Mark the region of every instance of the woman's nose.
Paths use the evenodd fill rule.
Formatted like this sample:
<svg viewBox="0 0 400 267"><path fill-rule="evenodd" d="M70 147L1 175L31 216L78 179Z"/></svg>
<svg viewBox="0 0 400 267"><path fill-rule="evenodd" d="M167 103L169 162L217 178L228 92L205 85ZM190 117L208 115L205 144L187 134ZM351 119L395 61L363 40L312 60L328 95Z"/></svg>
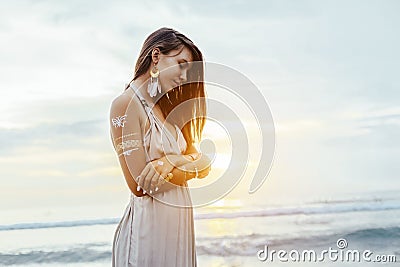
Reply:
<svg viewBox="0 0 400 267"><path fill-rule="evenodd" d="M187 74L186 71L183 71L180 76L180 81L182 82L186 82L187 78Z"/></svg>

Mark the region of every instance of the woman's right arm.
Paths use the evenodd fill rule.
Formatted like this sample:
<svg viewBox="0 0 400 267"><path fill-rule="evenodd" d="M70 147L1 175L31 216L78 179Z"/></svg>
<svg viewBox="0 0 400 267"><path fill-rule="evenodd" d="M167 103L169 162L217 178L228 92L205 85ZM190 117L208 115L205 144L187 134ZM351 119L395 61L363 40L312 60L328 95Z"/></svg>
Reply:
<svg viewBox="0 0 400 267"><path fill-rule="evenodd" d="M146 157L144 147L142 143L143 137L142 139L143 134L139 117L138 103L127 96L122 95L113 100L111 105L109 117L111 139L121 167L127 184L132 193L138 196L142 196L147 195L142 191L137 189L136 179L146 165Z"/></svg>

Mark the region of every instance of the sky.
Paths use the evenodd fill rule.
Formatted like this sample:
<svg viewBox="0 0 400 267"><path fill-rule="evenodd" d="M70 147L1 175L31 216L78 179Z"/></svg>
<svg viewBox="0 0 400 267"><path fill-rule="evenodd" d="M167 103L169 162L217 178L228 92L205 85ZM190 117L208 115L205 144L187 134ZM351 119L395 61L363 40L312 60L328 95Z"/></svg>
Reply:
<svg viewBox="0 0 400 267"><path fill-rule="evenodd" d="M118 210L127 202L128 190L110 141L108 115L111 100L123 91L124 84L131 80L134 66L144 39L152 32L161 27L171 27L187 35L202 51L206 61L220 63L235 69L250 79L264 96L273 115L276 132L275 158L267 180L256 193L249 195L247 191L254 168L249 168L246 178L227 198L238 199L246 203L277 204L287 202L333 198L341 194L356 196L364 192L380 192L400 190L399 174L400 134L400 51L398 1L270 1L112 1L1 1L0 6L0 179L1 189L0 210L70 207L77 205L109 206ZM212 136L215 132L211 122L205 129L206 136L223 150L226 135ZM254 138L249 145L257 156L258 139ZM222 169L228 157L221 153L218 166ZM254 166L258 163L255 155L250 165Z"/></svg>

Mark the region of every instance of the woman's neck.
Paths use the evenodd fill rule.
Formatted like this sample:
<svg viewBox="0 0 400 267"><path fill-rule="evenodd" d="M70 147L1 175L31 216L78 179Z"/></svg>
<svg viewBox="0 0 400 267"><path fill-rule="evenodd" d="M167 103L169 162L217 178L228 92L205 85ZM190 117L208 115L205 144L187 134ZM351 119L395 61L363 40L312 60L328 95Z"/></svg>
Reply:
<svg viewBox="0 0 400 267"><path fill-rule="evenodd" d="M154 100L149 94L147 91L147 89L149 78L145 77L140 77L136 79L131 82L138 88L139 92L149 105L153 106L154 104Z"/></svg>

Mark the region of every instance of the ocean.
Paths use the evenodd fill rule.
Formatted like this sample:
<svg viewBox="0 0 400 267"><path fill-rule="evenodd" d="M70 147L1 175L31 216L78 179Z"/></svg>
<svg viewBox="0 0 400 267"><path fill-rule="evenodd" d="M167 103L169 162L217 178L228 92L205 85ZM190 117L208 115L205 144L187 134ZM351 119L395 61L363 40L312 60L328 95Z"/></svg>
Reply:
<svg viewBox="0 0 400 267"><path fill-rule="evenodd" d="M322 200L294 205L245 206L229 205L229 200L222 206L214 206L195 209L195 224L197 253L199 266L286 266L290 265L301 266L391 266L399 266L400 256L400 193L378 195L374 194L357 197ZM111 266L111 251L113 235L120 217L102 218L84 217L86 206L75 213L70 210L54 214L47 214L40 216L29 222L12 223L15 219L15 210L13 220L10 212L2 212L0 231L0 266L83 266L87 267L104 266ZM324 259L317 263L305 260L301 262L289 257L289 252L296 250L301 254L304 250L313 250L317 255L331 248L339 251L356 250L362 253L366 250L371 251L370 262L362 261L347 261L337 258L329 259L326 253ZM283 250L287 252L286 257L265 257L267 252ZM60 214L75 214L67 220L60 220ZM339 249L339 241L345 242L346 246ZM377 262L377 257L387 262ZM121 217L125 207L121 207Z"/></svg>

